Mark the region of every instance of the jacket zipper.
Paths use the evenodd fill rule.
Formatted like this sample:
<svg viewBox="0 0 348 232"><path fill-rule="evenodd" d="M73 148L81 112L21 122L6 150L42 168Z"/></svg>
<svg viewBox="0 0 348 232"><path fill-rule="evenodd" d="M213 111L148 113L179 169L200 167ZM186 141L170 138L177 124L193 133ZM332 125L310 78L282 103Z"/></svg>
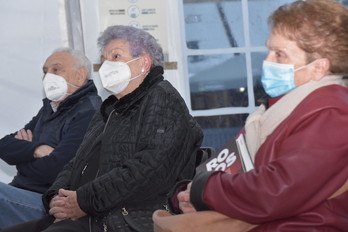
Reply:
<svg viewBox="0 0 348 232"><path fill-rule="evenodd" d="M113 109L109 115L106 123L104 127L103 133L104 133L109 122L112 115L115 111L115 109ZM117 113L116 114L117 116Z"/></svg>
<svg viewBox="0 0 348 232"><path fill-rule="evenodd" d="M105 222L103 222L103 232L107 232L108 231L107 224L106 226Z"/></svg>
<svg viewBox="0 0 348 232"><path fill-rule="evenodd" d="M92 232L91 217L91 216L89 216L89 232Z"/></svg>
<svg viewBox="0 0 348 232"><path fill-rule="evenodd" d="M104 127L103 133L104 133L109 122L112 115L115 111L115 109L113 109L109 115L106 123ZM103 232L107 232L108 230L107 226L105 222L103 222ZM88 163L87 163L82 172L82 174L83 174L88 165ZM96 178L98 177L99 173L99 168L95 177ZM91 229L91 217L89 217L90 219L90 232L92 232ZM117 113L116 114L117 116Z"/></svg>
<svg viewBox="0 0 348 232"><path fill-rule="evenodd" d="M83 175L88 165L88 162L84 167L82 171L81 172L81 177Z"/></svg>

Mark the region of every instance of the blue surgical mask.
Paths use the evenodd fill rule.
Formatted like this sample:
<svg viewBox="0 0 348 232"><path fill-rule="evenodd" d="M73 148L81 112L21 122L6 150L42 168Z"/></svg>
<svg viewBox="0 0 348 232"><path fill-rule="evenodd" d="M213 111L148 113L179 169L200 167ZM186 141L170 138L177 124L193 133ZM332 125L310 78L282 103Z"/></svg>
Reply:
<svg viewBox="0 0 348 232"><path fill-rule="evenodd" d="M275 97L279 96L288 92L296 87L294 79L294 73L299 70L304 68L313 63L314 61L309 64L303 66L295 69L293 64L283 64L265 61L263 63L261 81L264 89L267 94L271 97Z"/></svg>

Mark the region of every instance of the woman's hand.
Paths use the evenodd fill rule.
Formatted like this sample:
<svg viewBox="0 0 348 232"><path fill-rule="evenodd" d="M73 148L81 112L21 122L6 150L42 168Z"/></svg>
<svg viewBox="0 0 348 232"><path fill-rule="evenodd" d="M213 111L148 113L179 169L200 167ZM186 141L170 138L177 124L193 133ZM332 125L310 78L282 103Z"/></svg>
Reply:
<svg viewBox="0 0 348 232"><path fill-rule="evenodd" d="M68 190L60 189L58 195L56 196L51 200L49 214L54 216L56 218L55 222L57 222L62 220L67 219L75 220L81 217L86 216L86 212L82 211L78 204L77 199L76 191L72 191Z"/></svg>
<svg viewBox="0 0 348 232"><path fill-rule="evenodd" d="M193 206L190 201L190 191L192 183L193 182L189 183L186 190L185 191L181 191L177 196L179 203L179 208L181 209L183 213L187 213L196 212L196 210Z"/></svg>

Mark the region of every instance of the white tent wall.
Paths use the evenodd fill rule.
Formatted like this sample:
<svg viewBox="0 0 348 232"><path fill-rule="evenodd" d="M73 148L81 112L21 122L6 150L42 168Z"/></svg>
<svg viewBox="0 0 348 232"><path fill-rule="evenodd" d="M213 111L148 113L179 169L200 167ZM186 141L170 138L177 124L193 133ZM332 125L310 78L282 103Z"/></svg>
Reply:
<svg viewBox="0 0 348 232"><path fill-rule="evenodd" d="M0 81L0 104L2 109L0 112L0 136L17 130L24 126L37 111L40 107L43 94L41 81L43 76L42 70L42 66L47 56L56 48L62 46L68 46L66 32L66 26L64 5L64 1L60 0L53 1L37 0L28 1L22 0L11 0L13 1L0 0L0 29L2 32L0 38L0 68L1 72Z"/></svg>
<svg viewBox="0 0 348 232"><path fill-rule="evenodd" d="M33 0L29 1L25 0L0 0L0 29L1 33L0 40L0 105L1 109L0 114L0 137L18 130L28 123L41 107L43 95L42 86L42 65L47 57L55 48L63 46L68 46L67 31L64 0ZM0 181L8 182L15 173L15 169L1 161L0 166Z"/></svg>
<svg viewBox="0 0 348 232"><path fill-rule="evenodd" d="M0 108L0 138L23 128L40 109L44 95L42 88L42 65L55 48L69 46L78 49L84 49L85 54L89 57L93 64L99 64L99 51L97 47L97 39L100 33L98 9L99 5L99 0L30 0L0 0L0 29L3 33L0 37ZM181 37L179 21L179 0L167 0L165 6L172 13L166 14L167 18L168 51L168 61L178 62L182 56L179 49L174 49L181 46L181 40L169 39ZM177 70L165 70L165 76L179 91L184 97L185 93L183 78L181 78L183 70L183 63L179 61ZM16 172L15 168L0 160L0 181L9 183ZM94 72L93 77L98 89L99 93L104 99L108 94L101 86L98 74ZM76 15L79 6L81 15L80 21Z"/></svg>

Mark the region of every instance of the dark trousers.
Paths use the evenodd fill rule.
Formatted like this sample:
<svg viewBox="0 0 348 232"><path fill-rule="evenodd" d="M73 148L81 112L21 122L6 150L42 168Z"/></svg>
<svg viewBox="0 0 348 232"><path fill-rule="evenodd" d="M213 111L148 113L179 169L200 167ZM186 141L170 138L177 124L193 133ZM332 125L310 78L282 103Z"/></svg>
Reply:
<svg viewBox="0 0 348 232"><path fill-rule="evenodd" d="M44 216L42 218L20 224L1 230L1 232L86 232L90 231L89 226L89 219L88 217L84 217L74 221L69 219L54 223L53 223L55 219L54 218L53 216Z"/></svg>

